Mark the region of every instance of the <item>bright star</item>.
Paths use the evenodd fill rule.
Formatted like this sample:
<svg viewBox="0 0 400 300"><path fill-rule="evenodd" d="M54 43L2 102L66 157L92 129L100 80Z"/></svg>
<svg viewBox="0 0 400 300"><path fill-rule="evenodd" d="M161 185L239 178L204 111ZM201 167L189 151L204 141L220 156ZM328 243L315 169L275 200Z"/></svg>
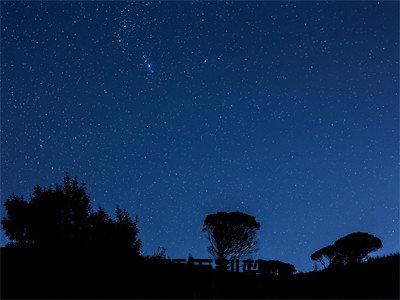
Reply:
<svg viewBox="0 0 400 300"><path fill-rule="evenodd" d="M147 67L147 74L150 75L154 73L154 69L153 65L149 62L146 63Z"/></svg>

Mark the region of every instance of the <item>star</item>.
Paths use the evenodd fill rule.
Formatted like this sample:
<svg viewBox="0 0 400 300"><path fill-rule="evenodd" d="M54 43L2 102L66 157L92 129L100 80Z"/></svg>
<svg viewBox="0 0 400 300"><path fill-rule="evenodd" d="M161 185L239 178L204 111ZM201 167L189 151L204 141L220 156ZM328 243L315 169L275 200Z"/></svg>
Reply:
<svg viewBox="0 0 400 300"><path fill-rule="evenodd" d="M154 68L153 64L149 63L147 63L147 74L150 75L154 73Z"/></svg>
<svg viewBox="0 0 400 300"><path fill-rule="evenodd" d="M201 224L208 212L239 210L255 215L265 233L259 240L266 245L257 252L257 258L277 257L295 263L300 270L311 269L310 253L341 235L343 226L374 232L384 241L386 252L397 250L399 222L395 192L398 185L395 164L397 154L398 38L387 28L397 26L396 4L357 3L351 10L332 3L287 8L273 2L248 2L235 5L194 3L187 6L174 2L158 3L132 2L83 2L73 26L68 25L77 12L75 6L63 1L56 7L48 3L4 1L2 26L4 122L2 129L2 151L5 161L2 165L2 199L13 193L29 193L34 185L56 184L68 172L87 182L92 197L112 213L116 205L129 208L131 215L150 225L140 228L144 254L151 255L156 246L165 246L172 258L186 257L188 248L197 259L207 257L207 242L201 231ZM298 247L298 254L292 254L289 245L305 244L304 234L309 245ZM173 243L177 233L186 241ZM158 229L162 232L162 240L153 235ZM277 243L283 236L289 243ZM289 230L290 222L300 224ZM0 239L4 241L4 233L0 230Z"/></svg>

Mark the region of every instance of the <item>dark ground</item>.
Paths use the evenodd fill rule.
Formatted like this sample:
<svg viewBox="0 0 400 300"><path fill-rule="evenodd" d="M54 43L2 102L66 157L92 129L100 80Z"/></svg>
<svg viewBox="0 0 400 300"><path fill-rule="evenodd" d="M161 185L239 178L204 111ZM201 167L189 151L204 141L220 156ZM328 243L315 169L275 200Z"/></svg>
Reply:
<svg viewBox="0 0 400 300"><path fill-rule="evenodd" d="M48 253L30 250L1 248L1 299L8 298L146 298L360 298L399 299L399 254L379 258L362 264L335 270L318 271L298 274L289 279L272 279L265 276L249 273L235 273L211 271L192 271L185 265L165 265L141 259L127 259L120 255L107 260L99 258L61 253Z"/></svg>

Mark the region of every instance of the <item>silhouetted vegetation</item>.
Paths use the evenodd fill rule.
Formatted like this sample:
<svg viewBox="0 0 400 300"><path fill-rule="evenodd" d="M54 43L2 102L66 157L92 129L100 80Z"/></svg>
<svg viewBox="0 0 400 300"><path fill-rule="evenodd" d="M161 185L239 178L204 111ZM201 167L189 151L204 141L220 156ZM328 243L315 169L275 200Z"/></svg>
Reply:
<svg viewBox="0 0 400 300"><path fill-rule="evenodd" d="M209 251L215 257L216 269L212 266L213 259L194 258L191 254L187 259L171 259L166 254L166 249L160 246L152 256L141 256L141 242L138 238L137 218L132 219L126 210L116 207L114 220L102 207L92 211L84 183L79 184L76 178L70 178L67 174L62 185L45 188L36 186L28 201L13 194L5 202L6 214L2 222L3 229L11 242L1 249L1 298L245 298L399 298L399 254L375 258L368 258L369 254L383 246L379 238L367 233L355 232L340 238L332 244L316 251L311 256L312 260L320 262L324 270L298 274L294 265L276 260L251 259L239 260L256 251L256 231L261 227L254 217L240 212L220 212L207 216L202 229L209 235L210 244Z"/></svg>
<svg viewBox="0 0 400 300"><path fill-rule="evenodd" d="M1 222L6 235L11 241L6 247L49 249L65 251L75 251L79 252L86 251L105 254L118 253L129 251L132 255L141 255L141 241L137 239L138 230L137 225L137 219L132 220L126 210L117 207L114 221L101 206L96 212L91 212L90 199L86 192L86 188L84 183L79 184L77 178L72 178L67 174L63 180L63 185L56 184L54 188L50 186L47 188L36 186L28 201L13 194L5 201L6 215Z"/></svg>
<svg viewBox="0 0 400 300"><path fill-rule="evenodd" d="M340 263L347 264L358 263L367 257L368 254L379 249L383 247L383 245L380 239L370 234L361 232L355 232L338 239L333 245L337 253L336 257Z"/></svg>
<svg viewBox="0 0 400 300"><path fill-rule="evenodd" d="M380 239L370 234L361 232L355 232L340 238L331 245L326 246L314 252L310 257L313 261L318 261L324 268L329 267L335 267L343 265L353 264L362 262L368 255L370 253L384 247Z"/></svg>
<svg viewBox="0 0 400 300"><path fill-rule="evenodd" d="M332 245L328 245L318 250L311 254L310 258L315 261L317 261L325 268L331 264L335 256L335 250L333 246Z"/></svg>
<svg viewBox="0 0 400 300"><path fill-rule="evenodd" d="M211 255L217 259L223 260L228 259L240 258L244 256L249 255L255 252L257 248L256 231L260 229L260 223L258 223L254 217L240 212L220 212L208 215L204 220L203 231L207 233L210 244L208 249Z"/></svg>
<svg viewBox="0 0 400 300"><path fill-rule="evenodd" d="M166 254L166 248L161 246L157 248L156 252L152 255L147 257L148 259L157 260L163 260L168 259L168 256Z"/></svg>

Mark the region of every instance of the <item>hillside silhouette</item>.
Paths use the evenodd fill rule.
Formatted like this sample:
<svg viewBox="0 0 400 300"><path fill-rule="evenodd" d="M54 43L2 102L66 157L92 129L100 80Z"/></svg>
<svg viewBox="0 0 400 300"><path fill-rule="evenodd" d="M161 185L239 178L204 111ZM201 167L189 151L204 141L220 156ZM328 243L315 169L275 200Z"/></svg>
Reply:
<svg viewBox="0 0 400 300"><path fill-rule="evenodd" d="M1 298L195 298L399 298L399 253L372 259L369 254L384 246L379 238L364 232L351 233L310 254L310 259L320 264L323 269L305 273L297 273L294 265L276 260L250 259L250 255L256 253L258 243L256 233L261 225L254 217L241 212L218 212L205 217L203 228L210 242L209 251L213 258L167 258L165 248L160 248L153 256L144 256L141 251L142 241L138 239L139 228L136 218L132 218L125 209L116 207L114 219L103 208L93 211L84 184L66 174L63 183L50 187L35 186L29 201L13 194L4 203L6 214L2 221L2 227L10 242L1 249Z"/></svg>

